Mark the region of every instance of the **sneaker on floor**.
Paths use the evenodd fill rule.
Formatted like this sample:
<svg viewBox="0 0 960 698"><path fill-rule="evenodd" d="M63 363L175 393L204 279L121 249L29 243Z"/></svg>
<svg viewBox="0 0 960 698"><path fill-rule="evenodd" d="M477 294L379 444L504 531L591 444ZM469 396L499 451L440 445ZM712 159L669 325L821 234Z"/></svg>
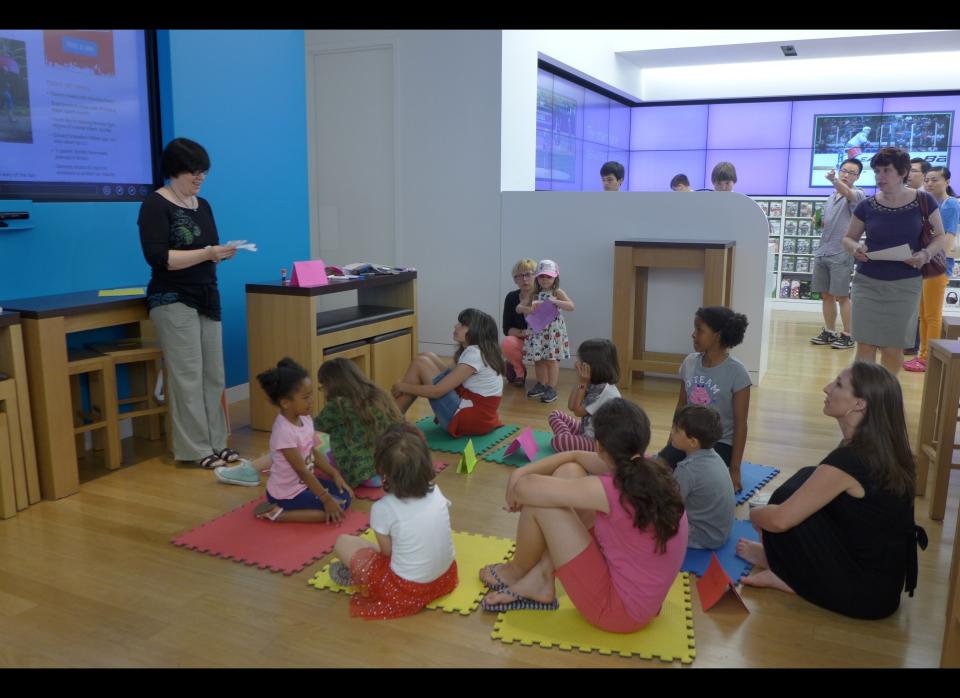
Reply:
<svg viewBox="0 0 960 698"><path fill-rule="evenodd" d="M855 342L849 334L840 334L836 340L830 344L833 349L850 349L855 347Z"/></svg>
<svg viewBox="0 0 960 698"><path fill-rule="evenodd" d="M919 357L903 363L903 367L906 371L915 372L926 372L927 368L927 364L925 360Z"/></svg>
<svg viewBox="0 0 960 698"><path fill-rule="evenodd" d="M231 466L221 466L214 469L214 472L218 480L227 484L231 484L252 487L258 486L260 482L260 475L248 460L243 460L239 465Z"/></svg>
<svg viewBox="0 0 960 698"><path fill-rule="evenodd" d="M547 404L554 402L559 398L555 389L551 387L546 387L544 391L541 396L541 402Z"/></svg>
<svg viewBox="0 0 960 698"><path fill-rule="evenodd" d="M527 398L537 398L542 396L547 389L547 387L538 382L527 392Z"/></svg>
<svg viewBox="0 0 960 698"><path fill-rule="evenodd" d="M830 331L822 327L822 331L815 337L810 338L810 343L817 345L826 345L831 344L838 339L838 335L835 333Z"/></svg>

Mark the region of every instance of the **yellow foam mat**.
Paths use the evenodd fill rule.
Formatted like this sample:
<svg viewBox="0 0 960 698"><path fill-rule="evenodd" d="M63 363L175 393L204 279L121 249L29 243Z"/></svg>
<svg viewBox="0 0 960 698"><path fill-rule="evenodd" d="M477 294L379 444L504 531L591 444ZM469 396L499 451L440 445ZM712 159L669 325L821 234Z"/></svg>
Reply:
<svg viewBox="0 0 960 698"><path fill-rule="evenodd" d="M506 561L512 554L516 544L512 540L454 531L453 539L458 570L459 584L453 592L432 602L427 608L468 615L477 609L483 597L488 591L479 579L479 571L483 566L493 563ZM336 592L355 593L355 588L338 586L329 577L329 564L323 567L308 583L318 589L325 589ZM374 541L376 536L370 528L361 537Z"/></svg>
<svg viewBox="0 0 960 698"><path fill-rule="evenodd" d="M640 631L630 634L608 633L593 627L583 618L566 595L560 596L560 609L553 611L539 611L523 610L500 613L491 636L509 644L515 642L525 646L539 645L544 648L558 647L565 650L577 648L582 652L596 651L604 655L618 654L625 657L638 656L645 659L658 658L666 662L679 661L686 664L691 663L696 654L695 648L689 575L681 572L673 583L658 617Z"/></svg>

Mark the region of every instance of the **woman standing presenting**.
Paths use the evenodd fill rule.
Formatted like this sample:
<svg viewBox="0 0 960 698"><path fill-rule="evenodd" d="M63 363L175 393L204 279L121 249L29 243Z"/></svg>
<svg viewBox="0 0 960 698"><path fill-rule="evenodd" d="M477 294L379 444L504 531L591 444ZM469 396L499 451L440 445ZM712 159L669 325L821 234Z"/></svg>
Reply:
<svg viewBox="0 0 960 698"><path fill-rule="evenodd" d="M221 332L221 306L217 285L216 264L237 254L235 248L219 244L217 229L209 202L197 196L210 167L209 155L199 143L178 137L169 143L162 154L161 169L168 183L143 200L138 219L143 254L152 271L147 293L150 318L154 324L164 355L166 392L172 421L174 457L178 460L193 461L206 468L214 468L239 459L239 454L227 448L227 429L221 399L225 384Z"/></svg>
<svg viewBox="0 0 960 698"><path fill-rule="evenodd" d="M910 170L910 155L904 151L894 148L883 148L870 160L876 179L877 193L861 202L854 211L843 246L858 262L852 289L852 337L857 343L857 360L875 363L878 348L882 365L895 375L900 371L902 349L913 346L921 292L921 267L939 252L944 242L943 228L936 200L926 192L908 188L904 181ZM908 245L913 254L903 261L871 260L870 253L901 246ZM933 241L925 248L920 247L923 206L933 230ZM858 242L865 231L865 243Z"/></svg>

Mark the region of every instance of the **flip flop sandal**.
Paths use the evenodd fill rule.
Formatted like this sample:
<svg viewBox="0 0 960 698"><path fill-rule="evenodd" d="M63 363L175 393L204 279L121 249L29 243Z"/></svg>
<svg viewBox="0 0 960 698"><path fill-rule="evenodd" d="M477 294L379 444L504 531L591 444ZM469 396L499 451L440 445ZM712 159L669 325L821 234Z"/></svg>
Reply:
<svg viewBox="0 0 960 698"><path fill-rule="evenodd" d="M513 597L515 601L504 604L489 604L485 599L480 603L484 611L493 612L504 612L516 610L557 610L559 607L559 600L555 599L548 603L536 601L520 595L506 588L497 591Z"/></svg>
<svg viewBox="0 0 960 698"><path fill-rule="evenodd" d="M255 517L262 520L276 521L283 512L283 508L269 501L264 501L255 507L254 512Z"/></svg>
<svg viewBox="0 0 960 698"><path fill-rule="evenodd" d="M200 467L206 469L213 469L222 466L226 464L217 454L213 453L205 457L197 462Z"/></svg>
<svg viewBox="0 0 960 698"><path fill-rule="evenodd" d="M496 581L496 585L488 585L481 577L481 582L490 589L494 591L501 591L507 588L507 584L503 582L496 572L495 569L498 563L494 563L484 567L481 571L486 570L490 575Z"/></svg>
<svg viewBox="0 0 960 698"><path fill-rule="evenodd" d="M233 463L237 462L241 460L240 454L236 451L232 449L228 448L224 448L216 454L220 459L228 463Z"/></svg>
<svg viewBox="0 0 960 698"><path fill-rule="evenodd" d="M330 564L328 572L332 581L337 585L343 587L349 587L354 585L349 567L341 561L337 560Z"/></svg>

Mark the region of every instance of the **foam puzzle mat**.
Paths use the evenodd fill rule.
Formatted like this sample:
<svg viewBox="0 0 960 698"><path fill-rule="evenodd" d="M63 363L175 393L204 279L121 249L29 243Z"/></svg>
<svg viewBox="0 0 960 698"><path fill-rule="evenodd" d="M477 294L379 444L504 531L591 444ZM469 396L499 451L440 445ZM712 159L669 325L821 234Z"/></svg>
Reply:
<svg viewBox="0 0 960 698"><path fill-rule="evenodd" d="M682 573L677 576L664 602L660 615L639 632L628 634L610 633L595 628L583 618L566 595L560 596L560 609L552 611L511 611L499 614L491 637L509 644L518 643L524 646L556 647L568 651L576 648L583 652L597 651L601 654L648 659L657 658L665 662L679 661L686 664L691 663L696 656L689 574Z"/></svg>
<svg viewBox="0 0 960 698"><path fill-rule="evenodd" d="M722 547L715 550L688 548L680 570L702 577L710 563L711 554L715 552L723 569L735 583L752 569L752 564L737 556L735 548L738 540L744 538L756 542L760 542L760 537L749 521L735 520L732 532Z"/></svg>
<svg viewBox="0 0 960 698"><path fill-rule="evenodd" d="M326 555L333 549L337 536L361 531L369 526L369 513L350 509L341 525L335 526L323 523L282 523L256 519L252 510L266 498L262 495L244 505L176 537L171 542L175 545L189 549L287 575L293 574Z"/></svg>
<svg viewBox="0 0 960 698"><path fill-rule="evenodd" d="M459 582L457 588L451 593L432 602L426 608L464 615L468 615L477 609L483 597L488 591L479 578L479 570L487 564L507 561L512 553L516 545L513 540L454 531L453 538L458 569ZM330 580L328 563L307 583L316 588L351 594L355 591L352 587L340 587ZM375 540L375 535L369 528L363 535L364 539Z"/></svg>
<svg viewBox="0 0 960 698"><path fill-rule="evenodd" d="M780 470L774 467L756 464L745 461L741 463L741 480L742 490L737 493L736 504L739 505L747 501L759 490L779 474Z"/></svg>
<svg viewBox="0 0 960 698"><path fill-rule="evenodd" d="M426 437L429 447L436 451L454 453L461 453L469 440L473 441L474 448L478 457L483 453L507 437L518 431L519 427L512 425L504 425L485 435L475 436L453 437L443 429L433 422L434 416L427 416L417 421L416 426L421 429Z"/></svg>

